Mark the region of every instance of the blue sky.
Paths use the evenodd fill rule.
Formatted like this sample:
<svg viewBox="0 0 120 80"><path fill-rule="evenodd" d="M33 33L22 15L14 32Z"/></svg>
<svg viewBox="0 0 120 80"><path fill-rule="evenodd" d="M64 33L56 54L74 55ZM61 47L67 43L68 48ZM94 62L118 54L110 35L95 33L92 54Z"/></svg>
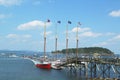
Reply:
<svg viewBox="0 0 120 80"><path fill-rule="evenodd" d="M120 31L119 33L120 27L120 0L0 0L0 49L18 50L22 50L43 51L44 37L43 39L44 27L44 23L48 20L46 19L50 19L51 22L46 24L47 26L46 30L47 38L47 51L51 51L55 49L55 31L56 23L58 30L57 29L58 35L58 49L60 50L65 48L66 46L66 33L65 35L66 29L67 24L68 26L68 30L69 48L75 48L76 46L76 26L78 26L78 21L82 24L79 28L79 47L102 47L107 48L111 50L117 54L120 54ZM72 22L73 23L68 25L68 20ZM62 24L58 24L57 23L60 19L61 23Z"/></svg>

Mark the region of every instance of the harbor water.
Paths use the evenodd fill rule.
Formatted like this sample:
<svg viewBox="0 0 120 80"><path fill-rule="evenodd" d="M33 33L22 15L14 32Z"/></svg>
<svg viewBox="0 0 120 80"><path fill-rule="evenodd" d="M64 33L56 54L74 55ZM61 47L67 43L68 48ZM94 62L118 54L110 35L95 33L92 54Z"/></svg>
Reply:
<svg viewBox="0 0 120 80"><path fill-rule="evenodd" d="M120 75L116 73L116 69L118 71L120 71L120 67L119 66L104 64L97 64L94 62L88 64L87 68L86 70L86 66L82 65L83 66L77 65L80 66L76 68L74 67L65 67L65 69L59 70L52 69L48 70L49 69L43 69L37 68L33 62L29 59L27 59L23 56L31 57L35 57L40 58L40 56L43 56L41 52L40 55L38 52L37 54L31 53L15 52L11 54L11 52L1 52L0 55L0 80L86 80L90 78L97 78L101 76L103 78L116 78L120 79ZM52 59L56 58L56 55L48 53L47 56L51 59ZM63 60L65 58L65 54L59 54L57 56L58 58ZM111 58L110 56L106 58L108 59ZM117 59L115 62L118 61Z"/></svg>
<svg viewBox="0 0 120 80"><path fill-rule="evenodd" d="M75 76L72 75L63 70L58 70L50 69L52 70L41 69L37 68L34 64L34 63L29 60L21 58L14 58L0 57L0 80L81 80Z"/></svg>

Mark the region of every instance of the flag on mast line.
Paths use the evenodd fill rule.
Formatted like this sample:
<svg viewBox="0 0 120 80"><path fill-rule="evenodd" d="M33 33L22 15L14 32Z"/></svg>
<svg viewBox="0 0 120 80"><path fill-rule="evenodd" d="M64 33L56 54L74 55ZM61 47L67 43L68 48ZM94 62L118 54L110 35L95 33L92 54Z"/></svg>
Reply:
<svg viewBox="0 0 120 80"><path fill-rule="evenodd" d="M67 22L70 24L73 22L69 21Z"/></svg>
<svg viewBox="0 0 120 80"><path fill-rule="evenodd" d="M48 22L50 22L49 18L47 21Z"/></svg>
<svg viewBox="0 0 120 80"><path fill-rule="evenodd" d="M56 22L60 24L61 22L62 21L58 21Z"/></svg>
<svg viewBox="0 0 120 80"><path fill-rule="evenodd" d="M82 23L78 22L79 25L82 25L80 24Z"/></svg>

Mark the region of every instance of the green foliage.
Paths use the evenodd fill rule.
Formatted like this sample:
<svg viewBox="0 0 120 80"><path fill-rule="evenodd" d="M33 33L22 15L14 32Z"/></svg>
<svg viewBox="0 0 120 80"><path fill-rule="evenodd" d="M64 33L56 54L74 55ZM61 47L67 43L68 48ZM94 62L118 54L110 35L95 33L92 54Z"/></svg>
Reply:
<svg viewBox="0 0 120 80"><path fill-rule="evenodd" d="M115 54L113 52L106 48L98 47L86 47L84 48L78 48L78 52L80 54L92 54L96 53L101 54ZM68 53L76 53L77 48L76 50L76 48L69 48L68 51ZM61 53L66 53L66 49L64 49L60 51L57 51L57 53ZM56 52L53 51L52 53L56 53Z"/></svg>

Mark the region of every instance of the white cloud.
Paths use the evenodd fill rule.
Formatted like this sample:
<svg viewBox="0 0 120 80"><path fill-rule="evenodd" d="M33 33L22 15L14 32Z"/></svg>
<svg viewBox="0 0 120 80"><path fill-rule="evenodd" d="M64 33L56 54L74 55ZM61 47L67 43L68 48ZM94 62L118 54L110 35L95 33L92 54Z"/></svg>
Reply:
<svg viewBox="0 0 120 80"><path fill-rule="evenodd" d="M6 6L19 5L20 5L23 0L0 0L0 5Z"/></svg>
<svg viewBox="0 0 120 80"><path fill-rule="evenodd" d="M100 33L94 32L90 29L92 28L87 27L83 28L79 27L78 28L79 37L98 37L103 35L104 34L104 36L114 36L115 34L116 33L109 32L105 33ZM73 28L70 32L69 30L69 33L76 32L77 32L77 27Z"/></svg>
<svg viewBox="0 0 120 80"><path fill-rule="evenodd" d="M48 0L49 3L55 3L55 0Z"/></svg>
<svg viewBox="0 0 120 80"><path fill-rule="evenodd" d="M113 11L108 14L111 16L116 17L120 17L120 10L115 10L117 11Z"/></svg>
<svg viewBox="0 0 120 80"><path fill-rule="evenodd" d="M109 32L108 32L105 34L103 34L107 36L111 36L115 35L115 33Z"/></svg>
<svg viewBox="0 0 120 80"><path fill-rule="evenodd" d="M108 45L108 42L103 42L98 45L102 46Z"/></svg>
<svg viewBox="0 0 120 80"><path fill-rule="evenodd" d="M82 37L97 37L103 35L100 33L94 33L90 31L86 32L83 33L79 35Z"/></svg>
<svg viewBox="0 0 120 80"><path fill-rule="evenodd" d="M45 26L45 22L37 20L35 20L33 21L22 24L21 24L16 28L19 30L26 30L37 29L41 27L44 27ZM50 26L51 24L50 23L46 23L46 26Z"/></svg>
<svg viewBox="0 0 120 80"><path fill-rule="evenodd" d="M112 41L116 42L114 41L120 41L120 35L118 35L109 40L109 41L113 42Z"/></svg>
<svg viewBox="0 0 120 80"><path fill-rule="evenodd" d="M24 38L31 38L32 36L28 34L24 35L21 36Z"/></svg>
<svg viewBox="0 0 120 80"><path fill-rule="evenodd" d="M52 31L47 31L46 34L47 37L49 35L52 34ZM44 32L42 32L41 35L44 36Z"/></svg>
<svg viewBox="0 0 120 80"><path fill-rule="evenodd" d="M5 37L7 38L11 38L20 39L25 39L33 37L32 36L28 34L23 35L13 34L9 34Z"/></svg>
<svg viewBox="0 0 120 80"><path fill-rule="evenodd" d="M79 37L83 37L81 38L88 37L93 37L91 38L95 37L98 37L102 35L102 33L96 33L91 30L91 28L86 27L84 28L78 27L78 33ZM69 32L73 34L73 32L77 32L77 27L74 28L70 31Z"/></svg>
<svg viewBox="0 0 120 80"><path fill-rule="evenodd" d="M101 42L97 44L93 44L93 46L104 46L113 45L117 43L119 40L120 42L120 35L116 35L118 36L114 36L114 37L103 42Z"/></svg>
<svg viewBox="0 0 120 80"><path fill-rule="evenodd" d="M120 35L116 35L118 36L114 37L114 39L119 40L120 40Z"/></svg>
<svg viewBox="0 0 120 80"><path fill-rule="evenodd" d="M48 35L52 34L52 31L48 31L47 33L46 31L46 35Z"/></svg>
<svg viewBox="0 0 120 80"><path fill-rule="evenodd" d="M6 15L2 14L0 14L0 19L2 19L6 17Z"/></svg>
<svg viewBox="0 0 120 80"><path fill-rule="evenodd" d="M11 45L12 43L12 45L16 44L16 45L24 43L24 44L28 43L31 39L32 36L28 34L22 34L24 35L16 34L8 34L6 37L10 44Z"/></svg>
<svg viewBox="0 0 120 80"><path fill-rule="evenodd" d="M2 19L7 18L11 16L11 14L0 14L0 19Z"/></svg>
<svg viewBox="0 0 120 80"><path fill-rule="evenodd" d="M101 43L96 43L91 46L104 46L108 45L108 42L99 42Z"/></svg>
<svg viewBox="0 0 120 80"><path fill-rule="evenodd" d="M83 28L79 27L78 30L79 32L83 32L88 31L91 29L89 28ZM72 29L72 32L77 32L77 27L76 27Z"/></svg>
<svg viewBox="0 0 120 80"><path fill-rule="evenodd" d="M16 34L9 34L5 37L8 38L18 38L18 35Z"/></svg>
<svg viewBox="0 0 120 80"><path fill-rule="evenodd" d="M34 0L33 5L40 5L41 3L41 1L35 1Z"/></svg>

